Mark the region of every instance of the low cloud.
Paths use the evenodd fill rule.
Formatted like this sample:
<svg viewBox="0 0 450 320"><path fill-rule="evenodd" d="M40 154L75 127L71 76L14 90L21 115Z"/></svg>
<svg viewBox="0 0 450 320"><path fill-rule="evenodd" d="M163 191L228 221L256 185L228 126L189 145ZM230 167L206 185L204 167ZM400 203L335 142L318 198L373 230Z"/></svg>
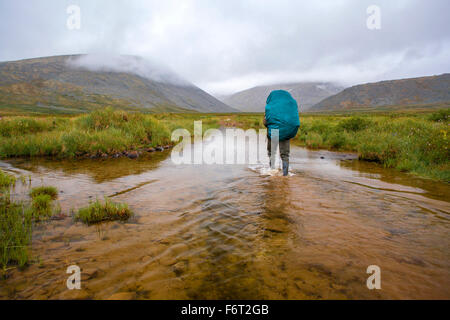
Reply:
<svg viewBox="0 0 450 320"><path fill-rule="evenodd" d="M150 60L139 57L126 55L104 54L95 53L97 54L88 54L70 58L67 62L68 65L73 68L81 68L96 72L107 72L130 73L158 82L167 83L183 86L190 85L189 82L179 76L161 63L157 63Z"/></svg>

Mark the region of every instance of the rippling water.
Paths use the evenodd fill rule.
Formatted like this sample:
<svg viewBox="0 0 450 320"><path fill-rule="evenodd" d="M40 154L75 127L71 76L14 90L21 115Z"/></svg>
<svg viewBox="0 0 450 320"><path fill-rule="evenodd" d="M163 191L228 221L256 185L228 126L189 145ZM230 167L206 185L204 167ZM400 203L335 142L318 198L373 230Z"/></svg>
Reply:
<svg viewBox="0 0 450 320"><path fill-rule="evenodd" d="M322 151L314 152L292 146L290 178L269 172L265 166L227 165L172 165L168 152L151 154L136 160L125 159L69 161L31 160L14 160L0 163L1 168L13 173L31 175L34 185L48 184L57 186L61 191L59 199L63 212L69 212L87 204L92 199L111 196L114 200L128 202L137 215L127 223L116 222L87 227L68 218L38 225L34 230L32 254L38 261L23 271L13 270L9 278L0 282L0 297L22 299L107 298L116 293L130 292L129 296L139 299L311 299L450 298L449 185L416 178L355 160L353 155ZM66 268L74 263L82 268L82 290L66 290ZM381 269L381 290L369 290L366 285L368 265L378 265ZM17 187L17 198L23 190Z"/></svg>

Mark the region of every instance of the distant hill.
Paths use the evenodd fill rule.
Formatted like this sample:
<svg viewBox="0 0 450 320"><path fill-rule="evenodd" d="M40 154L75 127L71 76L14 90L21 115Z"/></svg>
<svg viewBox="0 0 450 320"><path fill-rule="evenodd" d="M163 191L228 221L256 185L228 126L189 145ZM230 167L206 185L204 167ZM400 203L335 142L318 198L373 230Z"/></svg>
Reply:
<svg viewBox="0 0 450 320"><path fill-rule="evenodd" d="M276 90L287 90L296 99L299 105L300 111L308 110L312 106L325 98L335 94L344 89L343 87L331 83L323 82L301 82L303 83L280 84L265 86L260 86L256 87L236 93L230 96L224 96L220 97L221 100L230 106L239 110L249 112L264 112L267 98L271 91Z"/></svg>
<svg viewBox="0 0 450 320"><path fill-rule="evenodd" d="M174 73L157 65L138 57L130 56L112 56L106 57L91 55L74 55L70 56L57 56L0 63L0 108L52 111L61 113L82 112L101 107L110 106L132 110L143 110L153 112L189 111L202 112L232 112L236 111L199 88L179 77Z"/></svg>
<svg viewBox="0 0 450 320"><path fill-rule="evenodd" d="M450 73L444 75L397 80L385 81L358 85L348 88L337 94L327 98L313 106L309 111L346 111L368 109L384 106L404 106L434 104L450 103Z"/></svg>

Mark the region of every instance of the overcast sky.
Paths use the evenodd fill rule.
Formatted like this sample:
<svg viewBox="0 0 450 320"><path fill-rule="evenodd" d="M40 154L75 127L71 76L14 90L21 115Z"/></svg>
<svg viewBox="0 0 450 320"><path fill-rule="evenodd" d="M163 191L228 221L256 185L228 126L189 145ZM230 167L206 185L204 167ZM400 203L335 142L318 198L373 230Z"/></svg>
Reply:
<svg viewBox="0 0 450 320"><path fill-rule="evenodd" d="M0 0L0 62L42 56L83 53L105 53L138 55L165 64L180 75L213 94L233 93L256 85L298 81L337 81L346 85L390 79L438 74L450 72L450 0L322 0L318 1L282 0L271 1L259 0L190 0L186 1L112 0ZM66 25L69 15L66 11L69 5L78 5L81 10L81 29L69 30ZM377 5L381 12L381 29L369 30L366 23L369 15L366 11L370 5Z"/></svg>

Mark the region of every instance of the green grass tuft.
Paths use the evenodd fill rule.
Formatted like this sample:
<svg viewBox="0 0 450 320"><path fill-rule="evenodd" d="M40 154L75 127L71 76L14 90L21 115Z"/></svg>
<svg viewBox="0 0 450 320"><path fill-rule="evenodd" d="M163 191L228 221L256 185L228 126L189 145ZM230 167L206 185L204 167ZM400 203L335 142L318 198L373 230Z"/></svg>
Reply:
<svg viewBox="0 0 450 320"><path fill-rule="evenodd" d="M98 223L106 221L113 221L117 220L124 221L129 219L133 214L129 208L127 204L117 203L111 202L108 198L103 202L97 200L89 205L88 207L80 209L76 215L74 220L80 221L84 223L89 225Z"/></svg>
<svg viewBox="0 0 450 320"><path fill-rule="evenodd" d="M351 117L351 118L343 120L339 122L338 126L344 130L355 132L360 131L365 129L370 126L370 121L367 119L359 117Z"/></svg>
<svg viewBox="0 0 450 320"><path fill-rule="evenodd" d="M56 187L50 186L42 186L40 187L36 187L31 190L30 195L33 199L41 195L48 195L53 200L57 199L58 195L58 191Z"/></svg>

